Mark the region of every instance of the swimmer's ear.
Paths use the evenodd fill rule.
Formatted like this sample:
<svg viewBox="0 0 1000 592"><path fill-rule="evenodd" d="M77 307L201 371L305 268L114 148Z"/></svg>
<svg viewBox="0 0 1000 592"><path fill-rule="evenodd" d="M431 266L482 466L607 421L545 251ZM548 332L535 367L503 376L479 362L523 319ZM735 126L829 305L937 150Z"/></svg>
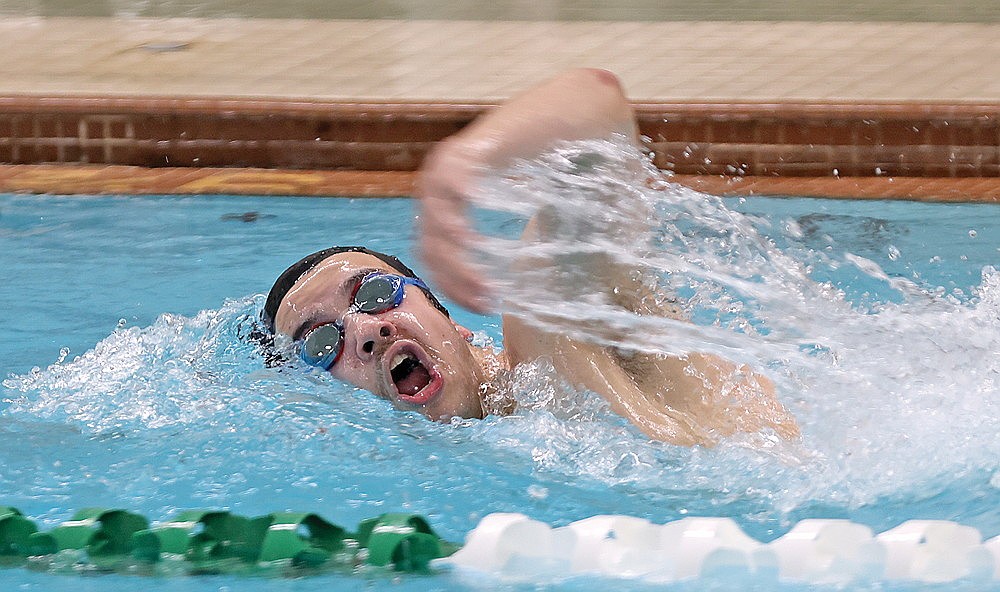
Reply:
<svg viewBox="0 0 1000 592"><path fill-rule="evenodd" d="M468 329L463 326L458 324L453 321L453 325L462 337L467 341L472 341L473 337L473 333Z"/></svg>

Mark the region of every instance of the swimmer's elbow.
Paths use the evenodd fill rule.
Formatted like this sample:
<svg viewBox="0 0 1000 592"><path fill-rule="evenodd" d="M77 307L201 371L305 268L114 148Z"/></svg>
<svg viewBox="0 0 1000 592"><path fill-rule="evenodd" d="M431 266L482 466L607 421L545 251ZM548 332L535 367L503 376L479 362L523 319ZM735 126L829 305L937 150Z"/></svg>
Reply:
<svg viewBox="0 0 1000 592"><path fill-rule="evenodd" d="M581 74L590 78L595 84L603 86L613 90L624 96L624 90L621 82L618 76L608 70L597 68L580 68Z"/></svg>
<svg viewBox="0 0 1000 592"><path fill-rule="evenodd" d="M621 105L627 105L628 103L623 84L617 75L608 70L597 68L578 68L567 72L562 77L572 84L576 88L582 91L600 95Z"/></svg>

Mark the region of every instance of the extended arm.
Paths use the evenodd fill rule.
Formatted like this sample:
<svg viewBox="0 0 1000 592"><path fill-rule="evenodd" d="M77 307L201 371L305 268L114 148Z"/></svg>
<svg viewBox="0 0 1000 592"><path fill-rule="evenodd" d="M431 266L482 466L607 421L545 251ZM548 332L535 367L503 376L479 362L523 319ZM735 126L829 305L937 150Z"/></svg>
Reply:
<svg viewBox="0 0 1000 592"><path fill-rule="evenodd" d="M487 312L491 298L485 280L468 261L468 251L475 237L465 213L467 202L481 175L488 170L502 168L518 158L531 158L560 141L610 137L614 133L622 134L636 142L637 135L632 111L615 76L604 70L580 69L568 72L515 98L480 118L457 134L438 144L424 163L417 185L417 194L420 199L421 253L430 270L433 281L446 295L466 308L479 312Z"/></svg>
<svg viewBox="0 0 1000 592"><path fill-rule="evenodd" d="M491 298L485 280L467 259L475 237L465 213L468 198L484 174L510 165L514 159L535 157L562 140L605 139L618 133L638 143L633 113L615 76L603 70L582 69L568 72L508 102L439 144L425 162L418 184L421 228L420 249L437 286L461 305L478 312L488 311ZM638 355L627 357L602 347L538 329L508 314L504 320L505 350L513 363L545 357L551 359L558 373L576 385L602 394L618 414L625 416L652 438L679 444L710 443L721 435L770 427L785 437L797 436L797 426L774 396L773 385L765 378L713 355L693 353L683 358ZM649 289L631 270L612 265L599 256L585 262L595 282L613 291L615 303L637 314L677 314L673 311L650 306ZM548 225L542 215L531 222L524 238L545 237Z"/></svg>

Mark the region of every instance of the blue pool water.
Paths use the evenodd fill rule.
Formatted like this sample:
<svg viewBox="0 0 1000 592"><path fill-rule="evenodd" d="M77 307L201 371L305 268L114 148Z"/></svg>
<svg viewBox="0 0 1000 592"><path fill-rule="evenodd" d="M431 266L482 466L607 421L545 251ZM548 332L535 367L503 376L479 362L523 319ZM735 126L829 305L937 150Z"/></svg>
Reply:
<svg viewBox="0 0 1000 592"><path fill-rule="evenodd" d="M748 288L739 308L691 304L709 330L728 331L745 311L753 330L732 333L764 344L745 348L773 374L783 400L803 424L802 442L768 447L737 439L713 449L681 449L649 442L590 395L569 392L541 365L520 376L521 411L509 417L442 425L391 409L385 402L302 368L269 369L240 337L263 302L261 295L285 266L307 253L334 244L360 244L412 258L412 203L406 199L338 200L234 197L45 197L0 195L0 256L6 280L0 284L5 339L0 344L0 500L51 526L86 505L125 507L158 519L189 507L223 507L248 516L284 509L314 511L346 527L384 511L407 510L426 515L442 536L458 541L487 513L512 510L557 525L597 514L630 514L661 523L691 515L729 515L758 540L774 539L802 517L848 517L881 532L909 518L942 518L977 527L987 538L1000 534L1000 420L994 387L999 282L987 269L1000 259L1000 210L990 206L776 199L726 200L725 208L767 239L771 265L783 257L806 263L798 272L814 281L831 304L807 320L789 286L786 301L765 301ZM491 584L450 576L327 575L293 581L222 577L152 580L122 576L79 578L0 568L0 590L179 590L474 589ZM485 342L499 339L498 319L452 311ZM586 579L546 585L563 589L604 589L609 583ZM791 272L752 268L784 286ZM867 341L862 361L852 356L851 334ZM490 220L498 234L510 234L508 217ZM699 281L674 286L697 300ZM760 257L742 253L744 269ZM245 212L258 212L255 222L241 221ZM801 353L805 342L816 343L816 351ZM837 320L836 331L816 327Z"/></svg>

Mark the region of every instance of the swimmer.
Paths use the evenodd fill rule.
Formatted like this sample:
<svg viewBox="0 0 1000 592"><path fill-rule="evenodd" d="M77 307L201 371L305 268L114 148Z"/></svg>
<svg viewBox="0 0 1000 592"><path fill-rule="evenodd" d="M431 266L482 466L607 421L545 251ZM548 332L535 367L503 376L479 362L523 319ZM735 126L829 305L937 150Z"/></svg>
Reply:
<svg viewBox="0 0 1000 592"><path fill-rule="evenodd" d="M394 257L359 247L335 247L307 256L282 273L269 293L261 318L276 338L291 341L305 363L321 368L337 378L391 401L397 408L418 411L430 419L443 422L453 417L481 418L489 412L504 413L506 405L486 404L502 376L518 365L546 358L564 380L605 397L613 411L628 419L650 438L678 445L712 445L721 438L738 433L769 432L789 440L798 436L797 423L775 397L773 384L765 377L714 355L697 353L676 357L622 351L539 329L512 315L503 315L503 352L473 346L469 330L454 322L430 289L412 270ZM469 196L483 172L501 169L515 159L536 157L559 141L609 138L617 134L639 145L634 116L615 75L602 70L583 69L567 72L496 108L436 146L420 171L417 194L420 200L420 250L436 286L453 301L479 313L490 311L489 280L468 263L470 246L477 240L464 213ZM639 285L626 274L600 268L596 262L593 275L637 314L676 314L643 309ZM532 221L525 235L539 232L539 221Z"/></svg>

